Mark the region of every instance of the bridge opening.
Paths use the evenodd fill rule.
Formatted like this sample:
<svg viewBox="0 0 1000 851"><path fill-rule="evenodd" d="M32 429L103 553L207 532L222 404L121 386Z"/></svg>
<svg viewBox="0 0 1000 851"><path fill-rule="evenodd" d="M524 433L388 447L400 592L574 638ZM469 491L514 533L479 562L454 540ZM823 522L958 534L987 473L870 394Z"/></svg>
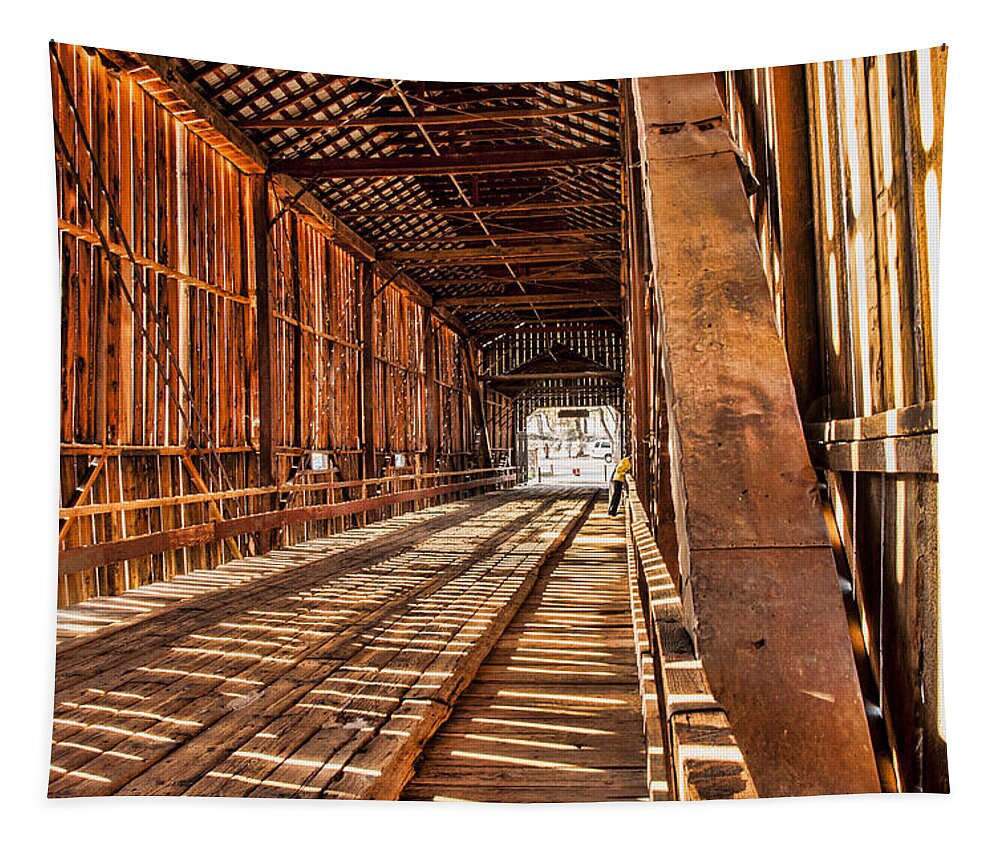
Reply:
<svg viewBox="0 0 1000 851"><path fill-rule="evenodd" d="M621 459L621 414L610 405L582 408L548 407L537 408L528 415L526 422L527 475L529 481L539 484L607 484L616 464Z"/></svg>

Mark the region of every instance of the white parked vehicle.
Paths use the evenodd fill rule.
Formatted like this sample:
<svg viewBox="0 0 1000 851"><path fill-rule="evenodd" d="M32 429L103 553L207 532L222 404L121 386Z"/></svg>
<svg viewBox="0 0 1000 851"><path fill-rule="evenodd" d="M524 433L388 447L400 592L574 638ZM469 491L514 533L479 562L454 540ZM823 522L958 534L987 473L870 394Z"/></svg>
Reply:
<svg viewBox="0 0 1000 851"><path fill-rule="evenodd" d="M591 457L602 458L606 463L610 463L613 459L612 446L610 439L595 440L590 451Z"/></svg>

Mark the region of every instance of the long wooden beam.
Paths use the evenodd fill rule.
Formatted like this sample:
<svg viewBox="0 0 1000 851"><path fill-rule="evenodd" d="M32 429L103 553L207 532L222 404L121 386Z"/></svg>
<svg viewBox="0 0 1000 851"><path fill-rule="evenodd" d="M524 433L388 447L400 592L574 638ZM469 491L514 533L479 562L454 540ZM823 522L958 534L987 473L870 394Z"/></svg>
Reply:
<svg viewBox="0 0 1000 851"><path fill-rule="evenodd" d="M311 217L321 232L362 259L371 260L375 258L377 253L374 246L361 237L335 215L313 194L304 190L303 184L283 174L270 175L271 183L278 192L283 202L294 209Z"/></svg>
<svg viewBox="0 0 1000 851"><path fill-rule="evenodd" d="M564 107L491 110L475 112L461 111L444 111L419 113L415 114L371 115L357 118L323 119L250 119L237 122L240 128L280 129L285 128L317 129L330 128L335 129L369 127L447 126L483 122L498 122L515 120L570 116L591 113L618 112L618 104L605 102Z"/></svg>
<svg viewBox="0 0 1000 851"><path fill-rule="evenodd" d="M471 340L465 339L462 347L465 355L463 359L466 371L474 416L481 434L481 438L479 446L481 461L484 467L489 467L492 463L492 455L489 432L482 391L480 385L480 379L477 375L477 367Z"/></svg>
<svg viewBox="0 0 1000 851"><path fill-rule="evenodd" d="M267 183L264 175L256 175L251 180L251 207L254 263L257 349L255 361L257 365L259 418L258 485L269 488L275 483L276 471L275 432L276 391L275 348L276 331L273 313L274 303L270 271L270 253L267 235L269 224L269 204ZM271 530L264 530L257 537L258 552L266 552L273 548L276 538ZM264 507L272 511L277 505L277 497L272 495L264 498Z"/></svg>
<svg viewBox="0 0 1000 851"><path fill-rule="evenodd" d="M67 506L73 508L81 505L90 492L100 473L106 465L107 456L92 456L90 471L86 480L77 488ZM61 546L73 524L74 516L60 517L60 527L58 535L58 544Z"/></svg>
<svg viewBox="0 0 1000 851"><path fill-rule="evenodd" d="M513 334L517 335L526 334L547 334L562 332L575 332L595 330L621 330L620 326L609 320L583 320L569 321L561 320L552 320L552 324L539 323L527 324L514 322L478 328L474 332L474 336L478 339Z"/></svg>
<svg viewBox="0 0 1000 851"><path fill-rule="evenodd" d="M620 235L620 228L583 228L571 230L522 230L506 232L502 231L493 231L489 234L477 234L439 235L422 237L392 242L398 249L410 245L419 245L423 246L441 243L495 242L518 241L536 241L544 239L561 239L597 236Z"/></svg>
<svg viewBox="0 0 1000 851"><path fill-rule="evenodd" d="M492 246L475 248L401 251L387 252L383 258L392 262L419 263L430 263L436 265L473 265L485 263L524 262L574 259L579 260L617 258L621 252L617 249L583 243L566 243L554 245L515 246L496 248Z"/></svg>
<svg viewBox="0 0 1000 851"><path fill-rule="evenodd" d="M439 215L452 215L465 216L477 214L505 214L514 215L584 208L595 208L620 205L617 200L586 201L582 200L575 202L554 202L514 203L503 205L478 205L467 207L397 207L366 210L359 210L338 212L338 216L345 219L352 218L405 217Z"/></svg>
<svg viewBox="0 0 1000 851"><path fill-rule="evenodd" d="M509 284L549 284L565 286L579 282L602 280L618 282L618 278L615 273L607 272L566 272L557 274L520 275L515 279L505 276L477 274L473 277L463 278L424 279L422 285L427 290L438 287L465 286L480 286L498 283Z"/></svg>
<svg viewBox="0 0 1000 851"><path fill-rule="evenodd" d="M597 305L610 306L619 304L619 294L613 291L600 290L595 292L563 293L531 293L507 295L461 296L435 300L436 304L443 307L465 309L475 308L555 305L576 306L590 306Z"/></svg>
<svg viewBox="0 0 1000 851"><path fill-rule="evenodd" d="M780 254L785 330L783 334L800 412L804 416L818 396L823 395L820 334L818 316L815 244L812 223L813 200L808 125L808 102L804 66L794 65L771 68L774 105L777 177L779 200Z"/></svg>
<svg viewBox="0 0 1000 851"><path fill-rule="evenodd" d="M372 264L366 263L362 267L361 282L361 308L360 315L362 350L359 393L362 454L362 478L374 478L380 472L376 467L374 419L375 380L374 369L374 334L373 313L374 291L374 270Z"/></svg>
<svg viewBox="0 0 1000 851"><path fill-rule="evenodd" d="M547 148L433 156L362 157L348 158L292 158L272 160L271 167L274 172L304 178L346 179L434 175L448 175L552 169L572 165L611 162L619 158L618 150L610 146L593 146L576 148Z"/></svg>
<svg viewBox="0 0 1000 851"><path fill-rule="evenodd" d="M550 380L565 380L591 378L621 380L621 373L616 370L584 369L586 370L577 370L545 372L530 372L494 375L481 375L479 379L492 383L513 383L525 381Z"/></svg>
<svg viewBox="0 0 1000 851"><path fill-rule="evenodd" d="M794 390L731 137L713 74L635 79L636 120L646 182L647 213L653 262L654 297L659 308L672 486L685 614L714 694L727 712L758 791L765 797L881 791L834 561L796 404Z"/></svg>
<svg viewBox="0 0 1000 851"><path fill-rule="evenodd" d="M266 172L268 163L268 157L227 118L214 107L185 80L173 58L114 50L100 50L101 54L113 64L130 73L139 85L192 132L201 138L220 154L245 173L256 174Z"/></svg>

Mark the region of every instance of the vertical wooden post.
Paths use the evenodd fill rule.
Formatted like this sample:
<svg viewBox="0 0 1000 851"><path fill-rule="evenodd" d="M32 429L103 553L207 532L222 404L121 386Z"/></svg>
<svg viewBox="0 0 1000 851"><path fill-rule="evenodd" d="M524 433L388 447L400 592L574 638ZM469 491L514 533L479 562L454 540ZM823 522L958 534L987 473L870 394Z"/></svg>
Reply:
<svg viewBox="0 0 1000 851"><path fill-rule="evenodd" d="M94 258L93 268L94 272L95 306L97 329L97 338L95 350L96 361L95 402L96 402L94 440L101 445L106 445L108 437L107 420L108 407L107 378L109 356L108 337L110 308L108 294L109 286L107 265L99 252L95 251L91 253ZM118 342L113 341L112 349Z"/></svg>
<svg viewBox="0 0 1000 851"><path fill-rule="evenodd" d="M628 388L630 431L626 452L632 456L634 479L646 505L650 505L651 498L650 481L652 456L649 450L651 434L651 403L649 391L649 354L652 341L648 331L647 280L648 259L647 242L647 227L642 208L642 165L637 143L632 90L624 85L621 92L622 114L622 145L625 158L625 171L622 182L623 206L623 236L626 241L628 261L625 268L627 279L626 297L622 302L627 311L627 328L624 337L626 348L626 380ZM623 405L623 427L626 416Z"/></svg>
<svg viewBox="0 0 1000 851"><path fill-rule="evenodd" d="M360 316L362 349L361 364L361 386L360 390L361 410L360 422L362 457L362 479L377 478L375 455L374 418L374 334L373 313L374 291L374 268L371 262L363 262L362 267Z"/></svg>
<svg viewBox="0 0 1000 851"><path fill-rule="evenodd" d="M480 452L480 463L482 467L492 467L492 455L490 443L490 438L481 388L476 368L476 363L471 341L463 340L464 357L470 389L473 414L482 436L479 446Z"/></svg>
<svg viewBox="0 0 1000 851"><path fill-rule="evenodd" d="M251 176L252 238L254 261L257 353L259 430L258 467L258 486L271 487L275 483L274 423L274 386L273 382L274 326L272 296L269 267L270 257L268 233L269 223L268 189L265 175ZM269 529L260 533L257 543L259 553L272 549L275 531ZM261 497L261 510L273 510L275 506L274 494Z"/></svg>
<svg viewBox="0 0 1000 851"><path fill-rule="evenodd" d="M436 365L436 344L437 338L434 332L430 308L425 307L423 323L424 361L424 394L426 423L425 427L426 449L425 462L427 471L435 473L439 441L437 432L438 418L438 391Z"/></svg>
<svg viewBox="0 0 1000 851"><path fill-rule="evenodd" d="M297 216L293 213L288 213L288 220L291 261L291 284L294 314L296 321L294 332L292 357L293 361L293 441L297 449L304 449L303 405L303 384L304 374L302 321L304 321L302 305L302 291L298 234L299 226Z"/></svg>
<svg viewBox="0 0 1000 851"><path fill-rule="evenodd" d="M820 360L815 249L807 93L804 66L794 65L771 68L773 86L778 189L780 217L779 221L784 302L785 344L800 412L803 420L810 405L824 393Z"/></svg>

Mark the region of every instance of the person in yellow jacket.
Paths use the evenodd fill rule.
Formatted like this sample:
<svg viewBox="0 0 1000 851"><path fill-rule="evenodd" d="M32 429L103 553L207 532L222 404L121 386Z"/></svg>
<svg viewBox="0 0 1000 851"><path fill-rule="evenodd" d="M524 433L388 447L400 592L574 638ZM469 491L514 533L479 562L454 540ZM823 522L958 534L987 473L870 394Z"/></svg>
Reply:
<svg viewBox="0 0 1000 851"><path fill-rule="evenodd" d="M608 514L610 516L616 516L620 505L625 480L625 476L631 471L631 459L627 456L621 459L617 465L612 476L611 483L612 488L610 496Z"/></svg>

